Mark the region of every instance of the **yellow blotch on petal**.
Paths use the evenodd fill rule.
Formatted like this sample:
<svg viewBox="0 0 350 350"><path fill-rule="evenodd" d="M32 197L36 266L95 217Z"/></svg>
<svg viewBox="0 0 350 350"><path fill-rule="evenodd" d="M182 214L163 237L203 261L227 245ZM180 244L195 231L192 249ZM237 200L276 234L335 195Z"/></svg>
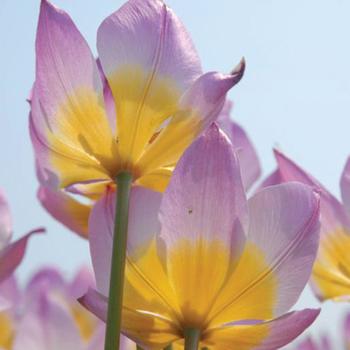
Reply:
<svg viewBox="0 0 350 350"><path fill-rule="evenodd" d="M346 299L350 300L350 233L343 228L339 228L333 232L325 234L321 236L319 252L313 269L312 281L318 290L319 296L323 299L327 299L342 300Z"/></svg>
<svg viewBox="0 0 350 350"><path fill-rule="evenodd" d="M188 327L203 329L206 322L210 308L218 296L230 268L231 257L229 249L219 240L208 240L202 239L198 240L184 239L180 239L168 252L167 264L169 278L177 295L178 302L181 309L183 328L190 328Z"/></svg>
<svg viewBox="0 0 350 350"><path fill-rule="evenodd" d="M115 100L117 115L118 145L123 169L127 170L131 170L154 135L161 126L164 121L173 115L176 111L179 98L181 93L173 80L160 75L155 71L148 71L139 65L129 64L121 67L115 72L107 77Z"/></svg>
<svg viewBox="0 0 350 350"><path fill-rule="evenodd" d="M163 265L157 249L156 241L154 239L147 244L140 246L140 249L135 249L132 253L128 252L126 263L124 298L124 306L131 310L146 310L155 314L161 315L173 321L174 332L178 330L180 316L176 298L171 287ZM140 325L140 331L144 328Z"/></svg>
<svg viewBox="0 0 350 350"><path fill-rule="evenodd" d="M12 348L13 340L14 336L14 332L11 319L10 318L6 313L2 312L1 314L0 312L0 348L6 350L11 350Z"/></svg>
<svg viewBox="0 0 350 350"><path fill-rule="evenodd" d="M88 89L82 88L73 92L69 98L61 103L54 117L49 119L53 120L47 129L47 136L49 147L54 151L49 154L51 163L60 175L61 186L64 187L75 182L82 182L86 180L107 178L112 177L117 173L120 165L118 156L116 140L99 97L92 91Z"/></svg>
<svg viewBox="0 0 350 350"><path fill-rule="evenodd" d="M236 268L228 278L218 296L209 316L210 322L209 327L223 324L229 322L251 319L269 320L274 316L274 309L277 299L277 277L266 260L264 254L257 246L250 242L247 242L244 251Z"/></svg>

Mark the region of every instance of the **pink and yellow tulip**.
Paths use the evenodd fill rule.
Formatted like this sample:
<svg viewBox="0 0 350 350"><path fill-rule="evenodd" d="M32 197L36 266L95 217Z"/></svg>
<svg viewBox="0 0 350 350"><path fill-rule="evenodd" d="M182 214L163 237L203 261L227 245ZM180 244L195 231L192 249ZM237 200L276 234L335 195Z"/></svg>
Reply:
<svg viewBox="0 0 350 350"><path fill-rule="evenodd" d="M97 41L100 69L84 39L68 15L52 5L46 0L42 0L36 42L36 77L31 98L30 130L36 158L46 180L46 185L55 188L65 188L92 196L102 194L107 184L113 186L117 175L121 172L131 173L135 184L160 191L165 189L174 166L186 147L216 118L224 103L227 91L241 79L244 69L244 61L230 74L222 74L215 72L203 74L198 56L187 31L171 9L159 0L130 0L111 16L105 19L98 30Z"/></svg>
<svg viewBox="0 0 350 350"><path fill-rule="evenodd" d="M56 269L44 268L34 275L24 290L20 289L13 277L6 280L0 285L0 296L7 301L8 307L0 313L0 348L6 350L55 350L59 349L72 350L103 350L104 325L94 316L79 305L76 300L86 289L94 285L91 274L84 268L79 272L71 283L67 283Z"/></svg>
<svg viewBox="0 0 350 350"><path fill-rule="evenodd" d="M173 342L181 343L188 332L195 330L199 338L200 346L212 349L275 349L289 343L314 321L320 310L308 310L286 313L298 298L309 278L317 250L319 225L319 198L308 186L300 184L284 184L261 190L247 201L236 155L228 138L214 125L189 147L180 160L164 195L141 187L134 187L131 192L130 215L122 327L123 333L146 348L162 348ZM84 305L105 321L109 284L109 271L113 233L114 194L111 190L97 202L90 217L89 227L91 254L96 277L98 291L91 290L80 300Z"/></svg>
<svg viewBox="0 0 350 350"><path fill-rule="evenodd" d="M313 270L311 281L311 285L317 297L321 300L333 299L337 301L350 300L350 254L349 256L350 245L350 161L348 161L342 174L341 183L342 203L314 178L295 163L279 151L274 151L278 165L278 170L266 181L270 183L294 181L298 181L313 187L320 193L321 203L321 227L320 246L315 264Z"/></svg>

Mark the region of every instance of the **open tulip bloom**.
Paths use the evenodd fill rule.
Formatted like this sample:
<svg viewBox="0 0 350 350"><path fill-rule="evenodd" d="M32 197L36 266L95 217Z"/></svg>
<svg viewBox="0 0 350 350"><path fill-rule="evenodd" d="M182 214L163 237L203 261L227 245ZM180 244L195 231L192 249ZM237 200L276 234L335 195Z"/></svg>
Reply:
<svg viewBox="0 0 350 350"><path fill-rule="evenodd" d="M0 313L0 349L5 350L83 350L102 350L104 343L104 324L77 303L76 299L81 296L83 290L94 285L91 274L85 269L80 270L71 283L66 282L57 270L50 268L43 268L34 275L25 288L20 288L13 276L0 284L0 294L9 304L8 308Z"/></svg>
<svg viewBox="0 0 350 350"><path fill-rule="evenodd" d="M186 349L195 349L199 346L211 349L250 349L273 350L290 342L312 323L320 310L308 310L286 313L295 303L309 278L317 250L319 225L319 197L307 186L295 182L264 188L247 201L241 178L239 164L231 143L215 124L209 130L190 146L179 161L164 195L142 187L133 187L131 192L129 229L124 296L122 332L145 348L163 348L172 343L179 345L184 341ZM112 249L115 196L114 191L110 191L93 207L89 224L89 241L98 290L90 290L80 301L101 319L106 320L109 284L109 277Z"/></svg>
<svg viewBox="0 0 350 350"><path fill-rule="evenodd" d="M33 234L45 232L43 228L39 228L32 231L27 234L22 238L12 243L11 244L11 240L13 232L12 227L12 221L10 212L8 204L4 194L0 189L0 282L4 281L7 278L13 273L16 268L21 262L24 256L28 240ZM0 295L0 310L7 304Z"/></svg>
<svg viewBox="0 0 350 350"><path fill-rule="evenodd" d="M175 14L161 0L130 0L101 24L97 36L98 62L94 58L86 42L68 15L52 5L46 0L42 0L36 42L36 76L31 98L30 132L38 165L49 187L62 188L92 196L104 192L106 186L117 186L120 199L116 217L114 251L111 266L113 271L109 303L109 320L107 324L106 349L114 349L119 342L117 338L113 340L110 325L114 324L119 328L122 298L129 197L131 183L160 191L164 190L177 161L186 148L217 116L225 102L226 92L241 79L244 69L243 60L231 74L224 75L216 72L202 74L200 62L189 35Z"/></svg>
<svg viewBox="0 0 350 350"><path fill-rule="evenodd" d="M350 243L350 159L347 163L344 169L341 180L341 191L343 204L317 181L317 180L307 173L291 160L279 151L275 151L275 155L278 165L277 171L273 173L267 181L267 183L275 183L291 181L298 181L313 187L320 193L321 203L320 207L321 219L321 225L320 246L313 270L311 281L311 285L317 297L321 300L333 299L337 301L350 300L350 255L349 255Z"/></svg>

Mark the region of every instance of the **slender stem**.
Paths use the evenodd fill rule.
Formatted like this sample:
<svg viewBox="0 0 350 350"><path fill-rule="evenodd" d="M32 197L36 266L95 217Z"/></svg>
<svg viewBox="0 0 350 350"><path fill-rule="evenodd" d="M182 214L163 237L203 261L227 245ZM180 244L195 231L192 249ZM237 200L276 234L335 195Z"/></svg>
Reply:
<svg viewBox="0 0 350 350"><path fill-rule="evenodd" d="M186 330L185 328L184 335L185 343L184 350L198 350L199 343L200 339L200 330L195 328L187 328Z"/></svg>
<svg viewBox="0 0 350 350"><path fill-rule="evenodd" d="M170 344L163 349L165 350L172 350L173 348L172 344Z"/></svg>
<svg viewBox="0 0 350 350"><path fill-rule="evenodd" d="M113 245L110 280L108 309L105 342L105 350L119 350L120 333L123 296L124 279L126 252L128 225L129 201L132 178L132 174L123 171L122 173L118 174L115 181L117 186L116 206Z"/></svg>
<svg viewBox="0 0 350 350"><path fill-rule="evenodd" d="M143 348L141 346L137 345L136 346L136 350L143 350Z"/></svg>

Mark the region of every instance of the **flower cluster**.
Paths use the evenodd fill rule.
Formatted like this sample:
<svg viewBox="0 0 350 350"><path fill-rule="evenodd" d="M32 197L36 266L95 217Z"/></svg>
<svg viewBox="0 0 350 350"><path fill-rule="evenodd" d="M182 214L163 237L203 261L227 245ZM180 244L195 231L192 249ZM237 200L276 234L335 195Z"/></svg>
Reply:
<svg viewBox="0 0 350 350"><path fill-rule="evenodd" d="M101 23L97 35L97 58L93 55L87 43L67 13L57 8L47 0L41 0L36 42L36 74L29 100L30 108L29 125L39 186L38 199L46 210L67 228L89 242L94 277L83 268L70 283L54 268L44 268L37 272L24 287L19 287L13 273L22 260L29 237L44 230L36 229L12 244L11 220L5 196L0 192L0 348L7 350L119 350L151 349L220 350L276 350L289 344L314 322L320 309L291 310L309 280L318 300L348 301L350 297L350 159L346 165L341 182L343 205L316 180L278 150L274 151L279 167L258 186L254 186L261 175L259 160L254 147L244 130L230 118L232 104L226 95L243 77L245 66L244 58L230 73L203 72L198 55L188 33L174 12L162 0L130 0ZM310 338L297 349L320 349ZM328 341L324 340L321 349L329 349Z"/></svg>

